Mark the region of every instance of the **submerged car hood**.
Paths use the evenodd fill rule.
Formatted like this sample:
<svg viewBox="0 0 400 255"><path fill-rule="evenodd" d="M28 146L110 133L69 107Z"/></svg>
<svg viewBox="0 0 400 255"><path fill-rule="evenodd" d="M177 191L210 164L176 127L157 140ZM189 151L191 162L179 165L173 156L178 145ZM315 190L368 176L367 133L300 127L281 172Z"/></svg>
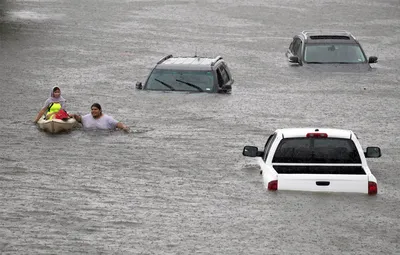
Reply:
<svg viewBox="0 0 400 255"><path fill-rule="evenodd" d="M324 71L329 72L366 72L371 70L372 69L370 65L365 63L361 64L308 64L304 63L302 67L312 70Z"/></svg>

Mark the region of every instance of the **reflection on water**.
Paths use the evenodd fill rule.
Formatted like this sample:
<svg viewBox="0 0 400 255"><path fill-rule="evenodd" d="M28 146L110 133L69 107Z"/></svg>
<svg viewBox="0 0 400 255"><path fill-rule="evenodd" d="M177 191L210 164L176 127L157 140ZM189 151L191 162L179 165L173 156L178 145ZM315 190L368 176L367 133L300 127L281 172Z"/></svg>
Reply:
<svg viewBox="0 0 400 255"><path fill-rule="evenodd" d="M0 26L2 21L6 15L8 7L7 6L7 1L5 0L0 0Z"/></svg>
<svg viewBox="0 0 400 255"><path fill-rule="evenodd" d="M36 23L41 23L51 19L61 19L63 15L54 13L46 14L40 13L41 9L40 8L35 11L28 9L23 3L20 5L13 4L9 1L4 0L0 0L0 34L2 35L0 38L4 40L6 35L14 34L26 27L30 27Z"/></svg>
<svg viewBox="0 0 400 255"><path fill-rule="evenodd" d="M13 5L9 2L11 1L4 0L0 0L0 47L1 45L1 41L3 41L7 38L6 35L13 34L17 32L19 30L20 24L13 22L11 18L10 17L10 13L12 10Z"/></svg>
<svg viewBox="0 0 400 255"><path fill-rule="evenodd" d="M5 5L6 1L4 0L0 0L0 19L5 16L5 11L6 7Z"/></svg>

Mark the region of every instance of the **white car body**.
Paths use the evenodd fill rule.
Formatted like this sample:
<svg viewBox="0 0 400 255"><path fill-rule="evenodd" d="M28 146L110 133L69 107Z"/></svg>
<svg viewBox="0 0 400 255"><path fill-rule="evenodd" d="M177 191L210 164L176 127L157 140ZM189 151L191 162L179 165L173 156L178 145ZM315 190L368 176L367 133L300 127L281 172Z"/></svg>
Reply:
<svg viewBox="0 0 400 255"><path fill-rule="evenodd" d="M322 129L310 128L277 129L272 137L273 140L267 142L265 149L269 153L259 152L265 156L257 155L262 174L265 188L269 190L287 190L321 192L346 192L370 194L373 195L377 193L377 181L367 164L366 158L361 145L356 136L351 130L334 129L320 128ZM330 157L340 158L342 154L335 153L337 149L342 149L343 147L337 148L325 146L325 141L330 144L341 143L347 144L353 149L348 152L343 152L343 158L352 155L347 163L329 162L324 162L332 160ZM289 161L293 158L285 155L291 155L294 157L301 157L297 150L308 151L304 155L312 162L320 150L330 151L330 156L320 153L317 162L305 163L302 161L293 163L289 162L279 162L279 158L283 161ZM285 148L282 140L291 141L287 143L292 145L301 141L305 144L303 147ZM379 156L370 156L373 157L380 157L380 148L374 147L375 150L379 150ZM319 136L312 138L307 136L307 134ZM286 157L273 157L279 154ZM277 153L278 146L280 146L280 152ZM284 149L286 154L281 154ZM353 146L349 139L355 144ZM309 152L311 156L307 156Z"/></svg>

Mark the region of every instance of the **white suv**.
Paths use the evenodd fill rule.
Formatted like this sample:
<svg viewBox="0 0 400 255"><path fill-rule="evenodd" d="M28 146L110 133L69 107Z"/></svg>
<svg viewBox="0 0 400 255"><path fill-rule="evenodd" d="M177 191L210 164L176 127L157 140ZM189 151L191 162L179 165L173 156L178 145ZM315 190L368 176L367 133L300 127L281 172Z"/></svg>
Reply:
<svg viewBox="0 0 400 255"><path fill-rule="evenodd" d="M259 151L257 147L251 146L245 146L243 150L243 155L250 157L259 157L259 162L265 186L268 190L289 190L323 192L346 192L363 193L371 195L377 194L377 181L367 164L366 158L377 158L381 156L381 151L379 147L367 147L365 153L355 134L350 130L318 128L290 128L288 129L278 129L268 138L263 151Z"/></svg>

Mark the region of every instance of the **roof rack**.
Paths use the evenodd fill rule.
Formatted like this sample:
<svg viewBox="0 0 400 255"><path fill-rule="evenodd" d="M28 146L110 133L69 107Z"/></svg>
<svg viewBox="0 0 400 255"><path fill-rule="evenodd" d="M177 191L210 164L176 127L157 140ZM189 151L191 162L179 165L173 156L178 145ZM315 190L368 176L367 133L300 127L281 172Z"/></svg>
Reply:
<svg viewBox="0 0 400 255"><path fill-rule="evenodd" d="M170 54L166 56L161 59L156 63L159 64L160 64L166 60L174 56L171 54Z"/></svg>
<svg viewBox="0 0 400 255"><path fill-rule="evenodd" d="M214 66L216 62L224 58L221 57L223 56L218 56L211 62L211 66Z"/></svg>
<svg viewBox="0 0 400 255"><path fill-rule="evenodd" d="M351 37L355 39L355 37L349 32L345 30L305 30L301 32L301 33L306 39L309 34L329 35L342 35Z"/></svg>

